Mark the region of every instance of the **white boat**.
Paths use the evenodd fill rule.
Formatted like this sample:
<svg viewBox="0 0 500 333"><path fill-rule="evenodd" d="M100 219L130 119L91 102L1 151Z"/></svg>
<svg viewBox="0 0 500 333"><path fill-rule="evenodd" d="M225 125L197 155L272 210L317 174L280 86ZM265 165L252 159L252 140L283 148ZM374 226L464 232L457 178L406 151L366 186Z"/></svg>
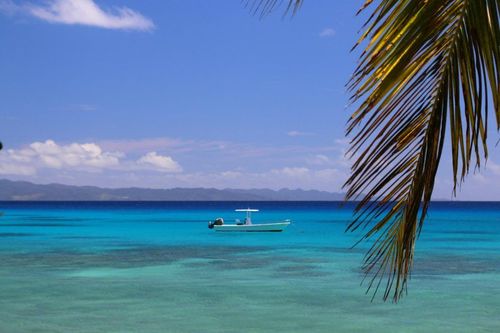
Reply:
<svg viewBox="0 0 500 333"><path fill-rule="evenodd" d="M214 221L208 223L208 227L216 231L233 232L281 232L290 224L290 220L286 220L281 222L266 223L258 224L252 224L251 213L253 212L257 212L260 210L247 208L248 209L236 209L235 212L246 212L246 216L244 222L237 220L235 224L224 224L224 220L222 218L218 218Z"/></svg>

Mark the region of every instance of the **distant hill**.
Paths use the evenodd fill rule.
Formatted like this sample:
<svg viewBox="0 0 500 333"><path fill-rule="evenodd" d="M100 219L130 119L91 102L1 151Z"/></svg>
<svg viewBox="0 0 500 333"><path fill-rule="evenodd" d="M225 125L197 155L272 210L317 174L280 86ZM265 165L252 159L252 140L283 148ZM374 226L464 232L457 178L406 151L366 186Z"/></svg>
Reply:
<svg viewBox="0 0 500 333"><path fill-rule="evenodd" d="M0 201L339 201L344 199L344 194L313 190L289 189L274 190L266 189L230 189L196 188L150 189L144 188L123 188L113 189L90 186L76 186L57 184L42 185L23 181L13 181L0 179Z"/></svg>

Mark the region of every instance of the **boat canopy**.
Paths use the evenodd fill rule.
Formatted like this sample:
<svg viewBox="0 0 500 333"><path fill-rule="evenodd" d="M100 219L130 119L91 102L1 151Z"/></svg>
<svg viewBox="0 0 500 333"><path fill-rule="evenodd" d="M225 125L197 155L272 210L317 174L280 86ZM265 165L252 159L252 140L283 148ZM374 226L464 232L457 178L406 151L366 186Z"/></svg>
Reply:
<svg viewBox="0 0 500 333"><path fill-rule="evenodd" d="M259 210L257 209L252 209L246 208L248 209L238 209L234 210L237 212L259 212Z"/></svg>

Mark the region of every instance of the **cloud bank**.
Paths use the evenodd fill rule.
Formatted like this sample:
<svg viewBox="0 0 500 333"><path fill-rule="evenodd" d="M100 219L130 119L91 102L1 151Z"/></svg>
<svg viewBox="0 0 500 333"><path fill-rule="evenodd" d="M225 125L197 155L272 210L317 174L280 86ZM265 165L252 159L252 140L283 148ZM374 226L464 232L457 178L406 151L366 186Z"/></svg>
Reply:
<svg viewBox="0 0 500 333"><path fill-rule="evenodd" d="M309 150L314 148L298 146L270 147L237 144L228 142L184 140L167 138L151 138L138 140L120 140L96 142L76 142L65 144L58 143L53 140L32 143L19 148L9 149L0 152L0 177L15 180L26 180L38 183L60 183L76 185L93 185L109 187L126 187L130 186L160 188L182 187L247 188L270 188L277 189L285 187L337 191L345 177L344 166L340 158L341 147L322 147L317 154L311 155ZM181 165L172 155L180 157L185 165Z"/></svg>
<svg viewBox="0 0 500 333"><path fill-rule="evenodd" d="M60 143L50 140L35 142L11 149L7 148L0 152L0 178L31 181L37 183L59 183L75 185L95 185L105 187L138 187L161 188L186 187L240 188L295 188L340 191L349 174L352 161L346 159L344 153L347 146L347 140L331 140L329 145L321 146L311 146L295 143L287 145L257 145L228 142L199 140L185 140L165 137L134 140L117 140L107 141ZM490 158L481 172L471 173L457 193L460 200L500 200L500 165L497 157ZM452 192L452 178L447 168L452 162L445 160L436 180L435 198L453 199Z"/></svg>
<svg viewBox="0 0 500 333"><path fill-rule="evenodd" d="M124 171L147 170L161 172L178 172L182 171L181 166L173 159L169 156L161 155L155 152L150 152L136 160L132 159L126 157L125 153L117 151L104 151L97 143L74 143L63 145L58 144L52 140L47 140L44 142L34 142L24 148L18 149L10 149L0 155L0 175L19 175L17 176L36 175L38 172L46 169L91 172L100 172L105 170Z"/></svg>

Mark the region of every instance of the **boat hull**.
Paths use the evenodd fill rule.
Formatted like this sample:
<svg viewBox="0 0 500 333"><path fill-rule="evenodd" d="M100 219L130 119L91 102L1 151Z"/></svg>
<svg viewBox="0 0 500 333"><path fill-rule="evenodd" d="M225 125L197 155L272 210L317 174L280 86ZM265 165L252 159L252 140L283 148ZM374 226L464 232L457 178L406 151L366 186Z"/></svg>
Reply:
<svg viewBox="0 0 500 333"><path fill-rule="evenodd" d="M278 223L257 224L243 225L230 224L220 225L214 225L215 231L224 232L280 232L284 230L291 222L280 222Z"/></svg>

